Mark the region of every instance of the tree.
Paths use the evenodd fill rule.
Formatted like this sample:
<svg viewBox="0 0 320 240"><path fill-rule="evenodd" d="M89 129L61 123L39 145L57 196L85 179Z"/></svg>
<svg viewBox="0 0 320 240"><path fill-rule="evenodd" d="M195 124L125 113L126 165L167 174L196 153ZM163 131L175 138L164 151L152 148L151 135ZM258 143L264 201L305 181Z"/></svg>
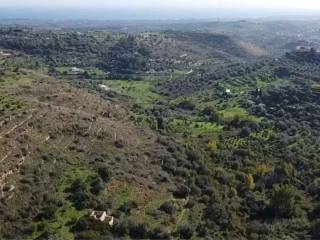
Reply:
<svg viewBox="0 0 320 240"><path fill-rule="evenodd" d="M182 109L187 110L193 111L195 108L195 104L193 103L189 100L184 100L178 104L177 107Z"/></svg>
<svg viewBox="0 0 320 240"><path fill-rule="evenodd" d="M130 201L123 203L119 208L119 210L123 212L128 215L132 214L131 213L131 210L136 208L139 206L135 203L137 202L131 201Z"/></svg>
<svg viewBox="0 0 320 240"><path fill-rule="evenodd" d="M175 213L176 210L173 202L166 202L162 204L159 209L162 211L164 211L166 213L171 215Z"/></svg>
<svg viewBox="0 0 320 240"><path fill-rule="evenodd" d="M90 192L96 195L97 195L104 189L104 185L100 178L97 176L93 178L90 183Z"/></svg>
<svg viewBox="0 0 320 240"><path fill-rule="evenodd" d="M187 198L189 196L190 192L190 188L185 185L180 185L177 189L177 190L173 192L174 197L179 198Z"/></svg>
<svg viewBox="0 0 320 240"><path fill-rule="evenodd" d="M254 190L255 186L254 178L253 178L252 174L249 174L245 176L245 184L247 189L251 191L252 190Z"/></svg>
<svg viewBox="0 0 320 240"><path fill-rule="evenodd" d="M80 179L76 179L68 189L66 189L66 192L71 194L68 197L68 198L74 205L77 210L81 210L87 208L91 203L89 194L87 192L86 186L84 182Z"/></svg>
<svg viewBox="0 0 320 240"><path fill-rule="evenodd" d="M204 108L201 113L202 113L202 115L208 116L210 121L215 122L219 122L220 120L220 114L216 109L211 106L208 106Z"/></svg>
<svg viewBox="0 0 320 240"><path fill-rule="evenodd" d="M320 219L316 219L318 220L313 221L311 227L311 231L314 238L315 239L319 239L320 237Z"/></svg>
<svg viewBox="0 0 320 240"><path fill-rule="evenodd" d="M181 239L191 239L193 235L194 230L188 225L182 225L184 226L179 226L177 231Z"/></svg>
<svg viewBox="0 0 320 240"><path fill-rule="evenodd" d="M230 223L230 217L228 212L223 204L215 203L214 204L207 206L207 207L204 212L204 216L206 220L207 219L215 223L225 230Z"/></svg>
<svg viewBox="0 0 320 240"><path fill-rule="evenodd" d="M88 79L89 77L90 79L90 73L89 75L88 71L84 71L83 76L83 77Z"/></svg>
<svg viewBox="0 0 320 240"><path fill-rule="evenodd" d="M48 74L53 75L57 72L56 71L54 67L55 66L50 65L48 69Z"/></svg>
<svg viewBox="0 0 320 240"><path fill-rule="evenodd" d="M251 129L249 127L245 127L241 129L240 134L239 132L240 137L245 138L245 137L249 137L251 133Z"/></svg>
<svg viewBox="0 0 320 240"><path fill-rule="evenodd" d="M144 239L148 238L149 230L149 228L147 224L143 223L138 224L134 223L133 222L130 226L129 224L129 235L134 239Z"/></svg>
<svg viewBox="0 0 320 240"><path fill-rule="evenodd" d="M86 190L86 187L84 182L80 179L76 179L66 191L72 193L78 192L82 192Z"/></svg>
<svg viewBox="0 0 320 240"><path fill-rule="evenodd" d="M274 76L277 77L282 78L290 76L290 70L289 72L288 68L284 67L279 67L275 69L274 72Z"/></svg>
<svg viewBox="0 0 320 240"><path fill-rule="evenodd" d="M163 240L167 240L171 239L170 235L166 230L161 228L162 227L157 227L151 232L150 233L150 238L152 239Z"/></svg>
<svg viewBox="0 0 320 240"><path fill-rule="evenodd" d="M270 208L271 212L274 217L285 218L289 218L293 216L295 214L296 210L295 199L296 193L295 189L291 186L287 185L282 186L276 185L273 190L273 191L270 203Z"/></svg>
<svg viewBox="0 0 320 240"><path fill-rule="evenodd" d="M99 174L101 178L104 182L108 182L111 178L112 174L110 170L106 167L100 167L98 170L98 174Z"/></svg>

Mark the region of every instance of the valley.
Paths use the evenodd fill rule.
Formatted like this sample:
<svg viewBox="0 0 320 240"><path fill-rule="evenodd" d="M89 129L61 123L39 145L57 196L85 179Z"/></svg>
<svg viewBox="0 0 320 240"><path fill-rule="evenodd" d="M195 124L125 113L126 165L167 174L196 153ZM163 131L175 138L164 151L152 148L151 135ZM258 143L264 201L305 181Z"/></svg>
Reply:
<svg viewBox="0 0 320 240"><path fill-rule="evenodd" d="M147 25L137 23L130 32L112 31L106 25L104 30L82 26L64 26L59 29L47 27L1 26L0 31L0 239L222 239L318 239L320 235L319 195L320 143L320 54L318 50L320 34L310 27L315 22L271 22L240 21L236 22L212 22ZM106 217L109 221L100 221L90 215L97 212Z"/></svg>

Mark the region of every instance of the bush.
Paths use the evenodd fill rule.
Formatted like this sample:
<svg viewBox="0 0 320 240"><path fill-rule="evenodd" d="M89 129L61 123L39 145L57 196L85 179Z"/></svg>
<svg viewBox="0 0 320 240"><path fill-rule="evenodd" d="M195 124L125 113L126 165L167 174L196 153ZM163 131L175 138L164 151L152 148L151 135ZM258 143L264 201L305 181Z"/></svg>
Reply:
<svg viewBox="0 0 320 240"><path fill-rule="evenodd" d="M205 216L204 214L205 219L207 219L214 222L221 227L225 229L229 224L230 222L230 218L228 213L223 205L218 204L214 204L209 206L205 209Z"/></svg>
<svg viewBox="0 0 320 240"><path fill-rule="evenodd" d="M320 219L320 204L316 204L313 209L311 213L309 214L309 218L313 220L316 219Z"/></svg>
<svg viewBox="0 0 320 240"><path fill-rule="evenodd" d="M66 189L66 192L73 193L86 191L86 186L84 182L80 179L76 179L71 185L70 188Z"/></svg>
<svg viewBox="0 0 320 240"><path fill-rule="evenodd" d="M288 218L292 217L295 213L296 211L295 198L296 194L295 189L291 186L287 185L283 186L276 185L273 191L273 192L270 203L270 211L273 217L284 218Z"/></svg>
<svg viewBox="0 0 320 240"><path fill-rule="evenodd" d="M128 215L130 214L132 209L137 208L137 204L133 201L129 201L127 202L126 202L119 207L119 210L123 212Z"/></svg>
<svg viewBox="0 0 320 240"><path fill-rule="evenodd" d="M166 213L171 215L175 213L176 211L176 209L173 202L166 202L162 204L159 209L162 211L164 211Z"/></svg>
<svg viewBox="0 0 320 240"><path fill-rule="evenodd" d="M159 227L156 228L149 233L151 234L149 234L151 239L163 240L167 240L171 239L171 238L170 234L163 229Z"/></svg>
<svg viewBox="0 0 320 240"><path fill-rule="evenodd" d="M74 206L77 210L82 210L89 207L91 205L90 200L90 198L88 194L84 192L77 192L79 193L74 193L67 198L72 202L73 202Z"/></svg>
<svg viewBox="0 0 320 240"><path fill-rule="evenodd" d="M129 227L129 235L134 239L144 239L148 238L148 236L149 230L147 225L143 223L144 224L131 224Z"/></svg>
<svg viewBox="0 0 320 240"><path fill-rule="evenodd" d="M181 239L191 239L193 235L194 230L191 227L187 225L182 225L184 226L179 226L177 232L179 235Z"/></svg>
<svg viewBox="0 0 320 240"><path fill-rule="evenodd" d="M39 214L38 213L37 220L44 220L42 219L48 220L52 219L55 215L56 209L57 211L57 206L55 202L53 201L48 201L50 202L46 203L46 206L44 206Z"/></svg>
<svg viewBox="0 0 320 240"><path fill-rule="evenodd" d="M245 175L245 183L247 190L250 190L251 191L255 189L255 182L253 177L252 174L249 174Z"/></svg>
<svg viewBox="0 0 320 240"><path fill-rule="evenodd" d="M210 118L208 119L213 122L219 122L220 120L220 113L215 109L211 106L209 106L205 107L202 111L201 114L206 116Z"/></svg>
<svg viewBox="0 0 320 240"><path fill-rule="evenodd" d="M128 221L124 221L116 223L112 229L112 232L118 236L124 236L129 234L129 226L133 223L131 223Z"/></svg>
<svg viewBox="0 0 320 240"><path fill-rule="evenodd" d="M193 149L189 148L191 149L187 149L186 153L188 160L193 161L197 161L201 160L201 155L197 150Z"/></svg>
<svg viewBox="0 0 320 240"><path fill-rule="evenodd" d="M201 224L199 224L196 229L197 235L198 236L202 238L206 237L207 233L207 227L206 229L205 225Z"/></svg>
<svg viewBox="0 0 320 240"><path fill-rule="evenodd" d="M104 182L108 182L111 178L112 174L110 170L106 167L100 167L98 170L98 174L99 174L101 178Z"/></svg>
<svg viewBox="0 0 320 240"><path fill-rule="evenodd" d="M319 239L320 237L320 219L313 221L311 227L311 231L312 235L315 239Z"/></svg>
<svg viewBox="0 0 320 240"><path fill-rule="evenodd" d="M177 107L182 109L187 110L193 111L195 108L195 104L193 103L189 100L184 100L178 104Z"/></svg>
<svg viewBox="0 0 320 240"><path fill-rule="evenodd" d="M190 188L185 185L180 185L177 189L177 190L173 192L174 197L177 198L187 198L189 196L190 192Z"/></svg>
<svg viewBox="0 0 320 240"><path fill-rule="evenodd" d="M75 240L79 240L92 239L101 239L101 236L99 232L91 230L87 230L89 231L85 231L78 233L75 234Z"/></svg>
<svg viewBox="0 0 320 240"><path fill-rule="evenodd" d="M68 200L70 200L74 205L74 206L77 210L81 210L87 208L92 207L95 203L94 199L91 198L87 191L85 183L81 180L80 179L76 179L72 184L72 186L65 191L71 194L68 196Z"/></svg>
<svg viewBox="0 0 320 240"><path fill-rule="evenodd" d="M104 189L104 185L100 178L99 177L95 177L91 180L90 185L90 192L96 195L97 195Z"/></svg>
<svg viewBox="0 0 320 240"><path fill-rule="evenodd" d="M292 164L288 163L283 163L281 164L275 168L275 172L277 175L281 175L285 176L289 178L294 176L295 172L294 167Z"/></svg>
<svg viewBox="0 0 320 240"><path fill-rule="evenodd" d="M122 140L116 140L114 143L117 148L124 148L125 146L125 142Z"/></svg>
<svg viewBox="0 0 320 240"><path fill-rule="evenodd" d="M242 128L239 134L239 136L243 138L248 137L249 137L251 133L251 129L247 127L243 127L245 128Z"/></svg>

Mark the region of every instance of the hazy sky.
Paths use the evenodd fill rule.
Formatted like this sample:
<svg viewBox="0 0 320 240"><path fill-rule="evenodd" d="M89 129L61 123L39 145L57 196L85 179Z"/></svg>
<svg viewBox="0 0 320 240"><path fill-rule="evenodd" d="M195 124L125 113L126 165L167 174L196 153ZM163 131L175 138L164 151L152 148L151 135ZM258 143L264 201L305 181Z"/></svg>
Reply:
<svg viewBox="0 0 320 240"><path fill-rule="evenodd" d="M320 0L47 0L0 0L0 6L28 6L32 7L39 6L65 6L74 6L81 7L85 6L96 7L146 7L169 8L179 7L188 8L196 7L199 8L253 8L284 9L289 9L320 10Z"/></svg>

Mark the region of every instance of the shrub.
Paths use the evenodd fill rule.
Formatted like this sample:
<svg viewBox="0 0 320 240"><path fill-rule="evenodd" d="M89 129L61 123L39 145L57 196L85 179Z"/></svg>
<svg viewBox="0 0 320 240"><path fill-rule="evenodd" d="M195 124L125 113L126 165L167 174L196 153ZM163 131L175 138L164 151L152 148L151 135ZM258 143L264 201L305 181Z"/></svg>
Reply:
<svg viewBox="0 0 320 240"><path fill-rule="evenodd" d="M131 223L133 224L129 225L129 235L134 239L144 239L148 238L149 229L148 228L147 224L142 223L138 224Z"/></svg>
<svg viewBox="0 0 320 240"><path fill-rule="evenodd" d="M93 178L90 183L90 192L96 195L97 195L104 189L104 185L100 178L97 176Z"/></svg>
<svg viewBox="0 0 320 240"><path fill-rule="evenodd" d="M111 178L112 174L110 170L106 167L100 167L98 170L98 174L99 174L101 178L104 182L108 182Z"/></svg>
<svg viewBox="0 0 320 240"><path fill-rule="evenodd" d="M129 225L133 224L132 223L128 221L124 221L116 223L112 229L112 232L118 236L124 236L129 234Z"/></svg>
<svg viewBox="0 0 320 240"><path fill-rule="evenodd" d="M82 192L86 190L86 186L84 182L80 179L76 179L71 185L70 188L66 189L66 192L73 193L78 192Z"/></svg>
<svg viewBox="0 0 320 240"><path fill-rule="evenodd" d="M255 170L255 175L254 173L255 178L260 178L269 173L273 171L273 168L264 164L257 166Z"/></svg>
<svg viewBox="0 0 320 240"><path fill-rule="evenodd" d="M288 68L284 67L279 67L275 69L274 72L274 76L277 77L282 78L290 76L290 72Z"/></svg>
<svg viewBox="0 0 320 240"><path fill-rule="evenodd" d="M201 159L201 155L197 150L190 148L188 149L187 149L186 153L188 160L193 161L199 161Z"/></svg>
<svg viewBox="0 0 320 240"><path fill-rule="evenodd" d="M288 218L292 217L295 213L296 211L295 198L296 194L295 189L291 186L287 185L283 186L276 185L273 191L273 192L270 203L270 208L271 214L275 217L283 218Z"/></svg>
<svg viewBox="0 0 320 240"><path fill-rule="evenodd" d="M91 230L87 230L89 231L85 231L78 233L75 234L75 238L76 240L93 239L101 239L101 236L99 232Z"/></svg>
<svg viewBox="0 0 320 240"><path fill-rule="evenodd" d="M194 230L191 227L187 225L182 225L184 226L179 226L177 232L179 235L181 239L191 239L193 235Z"/></svg>
<svg viewBox="0 0 320 240"><path fill-rule="evenodd" d="M176 209L173 202L166 202L162 204L159 209L162 211L164 211L166 213L171 215L175 213L176 211Z"/></svg>
<svg viewBox="0 0 320 240"><path fill-rule="evenodd" d="M68 200L70 200L74 205L74 206L77 210L81 210L87 208L88 208L94 204L94 199L91 198L87 191L85 183L81 180L80 179L76 179L72 184L66 191L67 192L71 194L68 196Z"/></svg>
<svg viewBox="0 0 320 240"><path fill-rule="evenodd" d="M185 198L189 196L190 192L190 188L185 185L181 185L177 188L178 189L174 191L173 194L175 198Z"/></svg>
<svg viewBox="0 0 320 240"><path fill-rule="evenodd" d="M202 238L204 238L207 234L207 227L206 229L205 225L201 224L199 224L196 229L197 235Z"/></svg>
<svg viewBox="0 0 320 240"><path fill-rule="evenodd" d="M251 133L251 129L247 127L243 127L245 128L242 128L239 134L239 136L243 138L248 137L249 137Z"/></svg>
<svg viewBox="0 0 320 240"><path fill-rule="evenodd" d="M215 122L219 122L220 120L220 113L215 109L211 106L208 106L204 108L201 113L203 115L208 116L210 121Z"/></svg>
<svg viewBox="0 0 320 240"><path fill-rule="evenodd" d="M187 110L193 111L195 108L195 104L193 103L189 100L184 100L178 104L177 107L182 109Z"/></svg>
<svg viewBox="0 0 320 240"><path fill-rule="evenodd" d="M281 165L276 167L275 169L275 173L279 175L283 175L287 177L293 177L295 173L294 166L292 164L288 163L282 163Z"/></svg>
<svg viewBox="0 0 320 240"><path fill-rule="evenodd" d="M320 219L316 219L318 220L313 221L311 227L311 231L312 235L315 239L319 239L320 237Z"/></svg>
<svg viewBox="0 0 320 240"><path fill-rule="evenodd" d="M320 204L316 204L313 209L311 213L309 215L310 219L315 220L313 219L317 219L319 218L320 220Z"/></svg>
<svg viewBox="0 0 320 240"><path fill-rule="evenodd" d="M44 219L49 220L53 218L57 209L57 208L56 204L52 201L49 201L49 203L47 203L45 207L43 207L41 212L40 213L37 217L38 220L40 220Z"/></svg>
<svg viewBox="0 0 320 240"><path fill-rule="evenodd" d="M116 140L114 143L117 148L124 148L125 146L125 144L123 140Z"/></svg>
<svg viewBox="0 0 320 240"><path fill-rule="evenodd" d="M210 205L205 209L205 213L204 215L205 219L207 219L214 222L218 225L223 228L225 228L229 225L230 221L230 218L228 213L223 205L219 204L212 204L214 205Z"/></svg>
<svg viewBox="0 0 320 240"><path fill-rule="evenodd" d="M156 227L155 229L150 232L150 234L149 234L151 239L163 240L167 240L171 239L171 237L169 233L163 229L159 227Z"/></svg>
<svg viewBox="0 0 320 240"><path fill-rule="evenodd" d="M126 202L119 207L119 210L123 212L128 215L131 213L131 210L138 207L136 203L133 201L129 201L127 202Z"/></svg>
<svg viewBox="0 0 320 240"><path fill-rule="evenodd" d="M215 140L210 140L207 145L207 149L212 152L215 152L218 148L218 142Z"/></svg>
<svg viewBox="0 0 320 240"><path fill-rule="evenodd" d="M89 219L88 217L84 217L77 220L75 220L69 223L72 224L71 230L74 232L79 232L89 230L92 224L91 219Z"/></svg>
<svg viewBox="0 0 320 240"><path fill-rule="evenodd" d="M254 179L252 175L253 174L247 174L245 177L245 184L247 189L250 190L250 191L255 189L255 184Z"/></svg>

